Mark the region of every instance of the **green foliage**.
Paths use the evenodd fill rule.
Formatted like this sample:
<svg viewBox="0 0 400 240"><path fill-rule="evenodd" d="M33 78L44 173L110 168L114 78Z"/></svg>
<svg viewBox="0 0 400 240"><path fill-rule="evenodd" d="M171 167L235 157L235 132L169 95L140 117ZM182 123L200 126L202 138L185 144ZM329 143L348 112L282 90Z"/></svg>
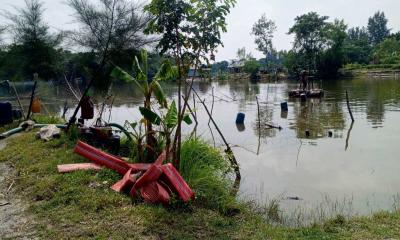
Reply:
<svg viewBox="0 0 400 240"><path fill-rule="evenodd" d="M339 20L335 20L334 23L330 23L325 30L327 41L329 48L323 52L321 54L317 63L317 68L320 74L324 77L336 76L339 69L343 64L345 59L344 48L343 50L344 43L346 36L346 30L347 26L342 19L340 22Z"/></svg>
<svg viewBox="0 0 400 240"><path fill-rule="evenodd" d="M185 114L183 117L183 122L184 122L189 125L190 125L194 122L191 120L191 118L189 114Z"/></svg>
<svg viewBox="0 0 400 240"><path fill-rule="evenodd" d="M228 211L234 201L234 197L229 194L233 183L229 179L227 173L231 172L229 161L223 157L221 153L216 149L210 146L206 143L198 139L189 139L184 142L182 146L180 167L179 170L184 178L196 193L196 199L201 205L212 209L216 209L224 212Z"/></svg>
<svg viewBox="0 0 400 240"><path fill-rule="evenodd" d="M151 17L143 11L142 5L136 1L120 0L99 0L91 1L69 0L65 3L73 10L75 22L79 24L79 29L67 32L75 44L92 52L95 56L93 63L94 67L92 77L95 81L95 86L106 90L111 83L109 75L115 65L125 68L127 68L126 63L130 62L132 55L137 55L137 50L146 46L155 41L154 37L143 36L143 31Z"/></svg>
<svg viewBox="0 0 400 240"><path fill-rule="evenodd" d="M201 64L199 60L203 60L209 64L209 56L212 60L214 51L222 44L221 37L221 32L226 32L226 17L237 0L193 0L189 1L183 0L151 0L149 4L145 7L146 12L153 16L146 29L145 33L160 35L160 40L157 45L162 54L168 53L174 58L178 68L178 93L179 99L183 96L186 102L193 88L185 88L182 95L182 82L185 81L191 67L194 66L196 71ZM181 125L186 108L186 104L182 105L180 99L178 105L178 121L173 143L173 155L175 166L180 162L181 129ZM168 142L167 147L170 147Z"/></svg>
<svg viewBox="0 0 400 240"><path fill-rule="evenodd" d="M370 17L368 21L368 31L370 39L370 43L374 46L378 45L380 43L386 38L390 35L390 31L387 26L388 21L385 16L384 12L377 11L374 15L374 16Z"/></svg>
<svg viewBox="0 0 400 240"><path fill-rule="evenodd" d="M174 100L171 104L165 117L165 123L167 127L168 128L172 128L176 126L178 122L178 114L176 104Z"/></svg>
<svg viewBox="0 0 400 240"><path fill-rule="evenodd" d="M156 125L160 125L161 121L161 119L159 115L148 109L144 107L139 107L139 109L144 118L150 122L151 123Z"/></svg>
<svg viewBox="0 0 400 240"><path fill-rule="evenodd" d="M377 63L386 64L400 64L400 41L393 38L389 38L387 39L386 39L382 42L378 44L374 50L373 56Z"/></svg>
<svg viewBox="0 0 400 240"><path fill-rule="evenodd" d="M256 60L253 59L251 60L246 61L243 68L244 72L245 72L251 75L251 78L254 79L256 77L259 70L261 66L261 64Z"/></svg>
<svg viewBox="0 0 400 240"><path fill-rule="evenodd" d="M276 51L273 46L272 41L275 31L277 30L275 22L271 20L267 19L265 14L263 14L261 18L254 24L252 30L252 34L255 35L255 42L257 46L257 49L263 53L266 56L273 54Z"/></svg>
<svg viewBox="0 0 400 240"><path fill-rule="evenodd" d="M130 82L134 80L134 78L129 74L120 68L119 67L115 67L111 73L110 76L116 79L122 80L122 81L126 82ZM139 86L141 87L140 84Z"/></svg>
<svg viewBox="0 0 400 240"><path fill-rule="evenodd" d="M236 55L237 53L237 57L239 61L243 61L253 59L253 56L251 52L247 52L245 47L243 47L238 49Z"/></svg>
<svg viewBox="0 0 400 240"><path fill-rule="evenodd" d="M372 49L373 48L370 46L368 30L364 27L360 28L359 26L355 28L350 28L347 33L347 36L344 43L345 62L350 63L368 64L370 60L370 57Z"/></svg>
<svg viewBox="0 0 400 240"><path fill-rule="evenodd" d="M148 75L149 66L148 59L148 55L146 50L141 50L140 55L135 56L132 67L133 75L131 75L119 67L115 67L111 73L111 77L122 80L126 82L130 82L133 81L141 91L145 99L145 107L149 109L150 107L150 100L153 94L161 107L166 107L167 105L166 97L158 81L164 80L168 80L176 76L176 67L171 64L169 60L165 60L153 79L149 82Z"/></svg>
<svg viewBox="0 0 400 240"><path fill-rule="evenodd" d="M167 107L167 102L166 97L161 86L158 81L152 81L150 85L151 90L154 94L154 95L160 106L165 107Z"/></svg>
<svg viewBox="0 0 400 240"><path fill-rule="evenodd" d="M326 42L326 37L325 30L327 26L327 22L325 21L329 18L326 16L320 16L315 12L312 12L299 16L295 18L295 24L290 28L288 34L295 34L294 50L304 53L311 59L317 52L322 50Z"/></svg>
<svg viewBox="0 0 400 240"><path fill-rule="evenodd" d="M181 71L178 75L182 77L187 76L187 69L198 60L201 55L207 62L209 53L214 51L221 43L221 32L226 32L226 22L225 18L231 8L235 4L236 0L209 0L205 1L195 0L190 1L178 0L169 1L161 0L152 0L144 9L154 16L147 28L146 33L151 34L162 34L161 38L158 44L158 48L163 53L171 52L175 59Z"/></svg>
<svg viewBox="0 0 400 240"><path fill-rule="evenodd" d="M228 71L229 62L227 61L223 61L221 62L217 62L212 64L211 74L214 76L218 74L221 75L219 74L227 73Z"/></svg>
<svg viewBox="0 0 400 240"><path fill-rule="evenodd" d="M329 18L326 16L320 16L314 12L310 12L310 13L297 17L294 26L289 29L289 34L295 34L295 40L293 48L286 56L285 64L291 73L297 73L303 69L319 73L322 77L336 75L338 69L344 64L344 54L343 47L346 36L346 29L347 27L343 20L336 20L332 23L325 21Z"/></svg>
<svg viewBox="0 0 400 240"><path fill-rule="evenodd" d="M60 43L62 36L61 34L56 35L50 34L48 25L43 20L43 14L44 12L43 3L38 0L27 0L24 8L15 8L17 13L4 12L4 14L9 21L8 28L15 42L6 48L6 53L1 60L4 65L0 66L0 78L12 79L15 75L17 80L26 78L31 79L34 73L38 73L41 78L48 80L56 77L60 70L61 64L61 60L58 56L59 52L56 48Z"/></svg>
<svg viewBox="0 0 400 240"><path fill-rule="evenodd" d="M60 124L64 123L64 120L57 116L51 116L39 114L35 114L32 116L32 120L37 123L40 124Z"/></svg>

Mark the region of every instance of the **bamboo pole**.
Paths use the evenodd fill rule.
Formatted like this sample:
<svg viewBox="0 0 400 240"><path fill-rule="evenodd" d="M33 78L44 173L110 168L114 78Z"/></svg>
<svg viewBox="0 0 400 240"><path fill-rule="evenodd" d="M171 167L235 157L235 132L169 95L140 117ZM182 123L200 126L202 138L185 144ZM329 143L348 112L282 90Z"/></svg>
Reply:
<svg viewBox="0 0 400 240"><path fill-rule="evenodd" d="M35 81L33 86L30 100L30 104L28 110L27 117L26 115L26 119L27 121L30 117L32 108L32 105L34 97L37 84L37 81Z"/></svg>
<svg viewBox="0 0 400 240"><path fill-rule="evenodd" d="M232 191L231 192L232 195L237 195L237 194L239 190L241 179L240 168L238 163L230 146L215 121L205 103L200 97L195 89L191 85L192 90L196 95L199 100L205 109L213 124L217 131L221 137L226 147L225 153L226 152L233 168L235 172L236 176Z"/></svg>
<svg viewBox="0 0 400 240"><path fill-rule="evenodd" d="M354 122L352 122L348 131L347 134L346 140L345 151L347 151L349 144L349 143L351 132L353 128Z"/></svg>
<svg viewBox="0 0 400 240"><path fill-rule="evenodd" d="M350 116L352 120L353 123L355 121L353 115L350 105L348 93L347 89L346 91L346 100L347 106Z"/></svg>
<svg viewBox="0 0 400 240"><path fill-rule="evenodd" d="M83 99L88 93L91 87L94 82L94 81L92 78L91 81L89 83L80 99L78 104L75 110L68 123L66 128L66 132L68 132L72 124L75 123L76 119L76 116L82 104Z"/></svg>
<svg viewBox="0 0 400 240"><path fill-rule="evenodd" d="M14 83L11 84L12 86L17 99L17 101L21 110L22 116L25 116L24 110L22 105L17 91L15 87Z"/></svg>
<svg viewBox="0 0 400 240"><path fill-rule="evenodd" d="M257 107L258 121L258 142L257 155L259 155L261 142L261 124L260 109L258 97L256 96Z"/></svg>

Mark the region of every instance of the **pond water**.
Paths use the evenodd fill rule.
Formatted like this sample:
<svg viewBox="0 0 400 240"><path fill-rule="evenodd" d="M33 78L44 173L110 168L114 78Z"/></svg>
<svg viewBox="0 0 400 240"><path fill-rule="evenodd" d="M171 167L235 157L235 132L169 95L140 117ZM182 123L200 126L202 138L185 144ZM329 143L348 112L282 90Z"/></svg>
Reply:
<svg viewBox="0 0 400 240"><path fill-rule="evenodd" d="M288 90L297 88L297 82L284 81L254 84L246 82L195 82L195 88L211 109L214 96L213 116L228 141L232 146L241 168L242 178L240 193L241 198L255 200L259 203L267 203L273 199L278 199L285 216L292 221L308 219L316 220L335 214L349 215L364 214L380 210L391 210L400 206L400 79L390 78L365 78L359 79L325 80L322 85L326 96L321 99L310 99L305 102L295 99L288 99ZM111 113L111 122L123 123L127 119L131 121L139 119L138 107L143 101L134 86L114 86L113 91L116 97ZM70 98L71 94L63 94L64 89L41 84L38 91L46 105L46 111L60 113L66 98ZM221 139L213 126L208 127L208 117L198 101L196 106L199 123L197 134L216 146L222 146ZM172 84L164 84L165 91L170 98L177 98L177 87ZM347 89L355 120L353 126L347 110L345 93ZM238 126L234 123L238 112L246 113L245 126ZM256 96L260 103L261 132L257 123L258 118ZM281 111L280 103L287 101L289 109L287 113ZM29 92L20 88L20 94L26 103ZM264 123L270 123L281 126L282 130L268 128ZM191 132L193 126L185 126L186 134ZM109 119L109 108L104 115L105 120ZM306 129L310 133L307 138ZM67 114L72 114L72 109Z"/></svg>

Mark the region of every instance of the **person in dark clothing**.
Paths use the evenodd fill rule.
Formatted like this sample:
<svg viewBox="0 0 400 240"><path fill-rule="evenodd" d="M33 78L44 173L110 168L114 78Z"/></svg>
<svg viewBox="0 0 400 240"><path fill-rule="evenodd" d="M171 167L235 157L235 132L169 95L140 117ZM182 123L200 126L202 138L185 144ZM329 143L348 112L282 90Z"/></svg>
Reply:
<svg viewBox="0 0 400 240"><path fill-rule="evenodd" d="M307 88L308 84L308 76L306 71L304 70L302 70L300 74L300 80L302 85L302 89L304 92Z"/></svg>

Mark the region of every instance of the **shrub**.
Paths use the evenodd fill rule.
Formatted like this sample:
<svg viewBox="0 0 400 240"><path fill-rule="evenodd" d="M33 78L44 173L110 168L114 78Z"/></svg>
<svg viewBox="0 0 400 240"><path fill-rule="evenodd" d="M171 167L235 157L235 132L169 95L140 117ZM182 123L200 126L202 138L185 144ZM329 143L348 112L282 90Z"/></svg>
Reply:
<svg viewBox="0 0 400 240"><path fill-rule="evenodd" d="M230 193L232 182L228 175L232 172L228 160L223 156L219 150L210 146L202 140L192 138L187 140L183 143L181 153L180 172L184 178L196 193L197 202L206 208L217 209L225 213L231 209L232 205L236 203L235 198Z"/></svg>
<svg viewBox="0 0 400 240"><path fill-rule="evenodd" d="M38 114L39 115L34 115L33 114L32 119L35 123L42 124L61 124L65 121L64 120L56 116L50 116Z"/></svg>

